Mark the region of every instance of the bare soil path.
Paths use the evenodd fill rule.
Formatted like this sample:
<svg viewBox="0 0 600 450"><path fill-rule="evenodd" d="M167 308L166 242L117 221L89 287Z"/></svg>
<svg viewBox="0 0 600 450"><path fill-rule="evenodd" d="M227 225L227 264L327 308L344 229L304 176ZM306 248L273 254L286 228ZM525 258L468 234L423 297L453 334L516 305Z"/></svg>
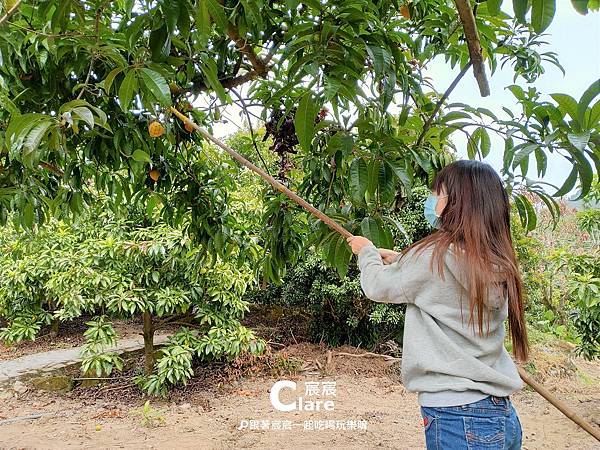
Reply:
<svg viewBox="0 0 600 450"><path fill-rule="evenodd" d="M0 425L0 449L215 449L245 448L268 449L424 449L422 426L416 395L404 391L397 366L390 366L380 359L335 356L336 352L362 353L351 347L332 349L334 356L328 365L325 347L309 344L291 345L275 355L283 362L302 361L304 369L293 375L247 375L232 382L221 383L215 377L200 375L187 389L174 392L167 400L152 399L145 415L142 408L145 400L133 391L116 387L101 392L80 388L66 394L49 393L32 389L18 395L6 390L0 392L0 420L41 413L41 418ZM600 425L600 365L541 349L534 354L537 376L555 394L596 426ZM512 396L524 429L524 449L563 449L594 450L600 448L596 442L534 392L525 390ZM295 380L298 391L282 390L281 400L286 403L306 395L307 384L335 381L335 396L314 398L333 398L334 411L276 411L270 401L269 392L274 382L283 379Z"/></svg>

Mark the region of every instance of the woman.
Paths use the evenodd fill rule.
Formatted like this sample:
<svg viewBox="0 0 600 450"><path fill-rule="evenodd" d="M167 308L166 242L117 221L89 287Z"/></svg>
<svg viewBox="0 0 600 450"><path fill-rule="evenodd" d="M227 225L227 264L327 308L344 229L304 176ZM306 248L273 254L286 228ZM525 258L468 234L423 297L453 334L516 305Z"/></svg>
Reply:
<svg viewBox="0 0 600 450"><path fill-rule="evenodd" d="M425 203L425 217L438 231L405 249L401 254L385 249L378 250L367 238L355 236L348 239L361 270L361 285L367 297L378 302L407 304L404 334L402 366L403 381L408 391L417 391L428 449L517 449L521 447L522 431L517 414L508 397L523 386L514 362L504 347L504 321L508 317L514 356L521 361L527 360L528 348L521 280L511 239L508 196L497 173L489 165L475 161L456 161L439 172L432 185L432 193Z"/></svg>

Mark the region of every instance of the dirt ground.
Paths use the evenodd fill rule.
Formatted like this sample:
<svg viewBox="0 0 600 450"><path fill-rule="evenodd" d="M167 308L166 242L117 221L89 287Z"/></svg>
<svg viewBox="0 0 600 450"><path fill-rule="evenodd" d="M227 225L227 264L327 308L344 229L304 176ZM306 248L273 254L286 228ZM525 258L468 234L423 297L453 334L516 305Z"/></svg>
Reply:
<svg viewBox="0 0 600 450"><path fill-rule="evenodd" d="M424 449L422 426L416 395L403 390L397 363L391 365L381 358L341 356L337 353L363 353L358 349L347 347L333 349L329 364L326 347L300 343L273 354L278 376L263 371L252 377L252 370L238 370L242 377L233 381L213 376L215 371L196 377L187 389L176 391L166 400L152 400L146 414L142 413L145 399L140 398L135 389L119 384L89 388L78 388L66 394L48 393L31 389L17 397L9 391L0 392L0 420L41 413L41 418L0 425L0 449L223 449L228 448L285 449L372 449ZM586 362L555 349L541 349L535 352L533 360L537 378L587 420L600 426L600 363ZM524 427L524 449L599 449L598 442L582 431L536 393L527 389L512 397ZM285 404L300 396L307 400L334 400L333 411L275 411L268 396L274 381L289 379L297 382L297 391L283 390L280 397ZM335 381L335 395L323 395L324 383ZM306 395L306 383L318 386L320 396Z"/></svg>

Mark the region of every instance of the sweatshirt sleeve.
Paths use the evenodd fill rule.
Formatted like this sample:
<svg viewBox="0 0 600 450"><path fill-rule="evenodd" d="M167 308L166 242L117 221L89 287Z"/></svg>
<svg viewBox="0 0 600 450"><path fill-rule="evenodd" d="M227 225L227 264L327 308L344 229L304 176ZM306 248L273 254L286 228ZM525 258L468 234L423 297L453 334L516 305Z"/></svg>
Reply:
<svg viewBox="0 0 600 450"><path fill-rule="evenodd" d="M367 298L380 303L413 303L419 292L432 277L428 267L424 267L421 258L414 258L413 255L408 255L389 264L383 264L379 251L375 245L366 245L358 254L358 266L360 270L360 284Z"/></svg>

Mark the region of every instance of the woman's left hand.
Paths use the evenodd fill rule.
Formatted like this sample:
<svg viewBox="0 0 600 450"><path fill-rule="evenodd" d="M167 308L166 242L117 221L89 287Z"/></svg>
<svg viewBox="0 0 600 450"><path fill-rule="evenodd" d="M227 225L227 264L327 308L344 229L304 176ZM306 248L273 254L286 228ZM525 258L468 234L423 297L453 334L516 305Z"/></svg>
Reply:
<svg viewBox="0 0 600 450"><path fill-rule="evenodd" d="M352 236L346 239L351 248L353 253L357 255L358 255L361 250L366 246L371 245L373 245L371 241L368 239L364 237L360 236Z"/></svg>

